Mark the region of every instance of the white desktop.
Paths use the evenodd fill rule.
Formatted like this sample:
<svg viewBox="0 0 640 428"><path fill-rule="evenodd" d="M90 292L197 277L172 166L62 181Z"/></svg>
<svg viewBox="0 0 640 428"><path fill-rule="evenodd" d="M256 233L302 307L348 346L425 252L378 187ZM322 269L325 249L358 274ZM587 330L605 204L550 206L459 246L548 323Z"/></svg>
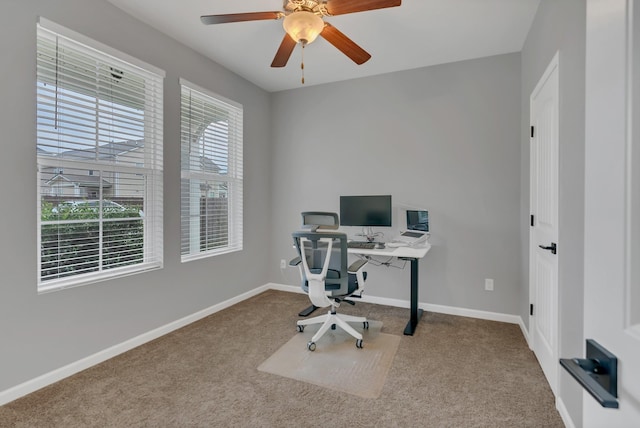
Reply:
<svg viewBox="0 0 640 428"><path fill-rule="evenodd" d="M373 260L377 257L391 257L403 260L410 261L411 271L411 280L410 319L404 331L404 335L413 335L419 320L422 314L422 310L418 308L418 260L426 256L431 247L428 241L429 233L428 210L406 210L406 229L388 242L374 242L382 234L373 232L373 227L392 227L391 219L392 207L390 195L374 195L372 196L340 196L340 226L359 226L363 227L363 233L356 235L367 239L363 241L354 240L348 243L348 253Z"/></svg>

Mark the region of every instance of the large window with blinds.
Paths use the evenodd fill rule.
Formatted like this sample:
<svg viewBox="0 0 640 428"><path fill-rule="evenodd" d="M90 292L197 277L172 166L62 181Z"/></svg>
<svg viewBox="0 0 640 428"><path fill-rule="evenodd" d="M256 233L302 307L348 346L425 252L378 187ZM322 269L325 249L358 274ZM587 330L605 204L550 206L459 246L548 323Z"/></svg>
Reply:
<svg viewBox="0 0 640 428"><path fill-rule="evenodd" d="M163 72L49 21L41 19L37 27L37 134L38 218L38 290L45 291L85 284L105 279L162 267L162 182Z"/></svg>
<svg viewBox="0 0 640 428"><path fill-rule="evenodd" d="M212 93L186 81L181 79L181 258L183 262L208 256L242 250L243 211L243 110L241 105Z"/></svg>

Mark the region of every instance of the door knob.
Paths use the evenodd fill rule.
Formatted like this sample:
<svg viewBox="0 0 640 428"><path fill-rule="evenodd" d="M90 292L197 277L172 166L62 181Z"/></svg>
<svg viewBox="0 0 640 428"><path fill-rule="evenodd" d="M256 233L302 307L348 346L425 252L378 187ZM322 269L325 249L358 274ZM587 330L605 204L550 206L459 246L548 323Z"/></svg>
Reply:
<svg viewBox="0 0 640 428"><path fill-rule="evenodd" d="M550 246L546 246L540 245L538 246L542 249L551 251L552 254L557 254L557 244L552 242Z"/></svg>

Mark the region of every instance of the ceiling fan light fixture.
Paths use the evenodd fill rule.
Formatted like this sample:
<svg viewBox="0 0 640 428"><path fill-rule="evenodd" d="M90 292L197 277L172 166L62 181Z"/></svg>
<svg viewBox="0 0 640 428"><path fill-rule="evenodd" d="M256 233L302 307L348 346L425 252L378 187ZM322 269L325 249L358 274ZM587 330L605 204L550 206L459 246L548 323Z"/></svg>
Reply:
<svg viewBox="0 0 640 428"><path fill-rule="evenodd" d="M283 25L284 29L294 41L299 42L305 45L313 42L322 31L324 28L324 22L321 17L312 12L306 11L297 11L288 15L284 18Z"/></svg>

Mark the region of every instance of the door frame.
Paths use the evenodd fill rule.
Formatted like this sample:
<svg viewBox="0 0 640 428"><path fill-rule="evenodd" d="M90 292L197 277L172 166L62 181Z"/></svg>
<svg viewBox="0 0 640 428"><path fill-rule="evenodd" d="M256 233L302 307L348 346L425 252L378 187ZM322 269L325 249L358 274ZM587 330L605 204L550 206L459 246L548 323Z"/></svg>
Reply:
<svg viewBox="0 0 640 428"><path fill-rule="evenodd" d="M636 115L640 98L637 87L640 64L638 57L638 34L634 32L634 25L640 23L636 0L587 0L586 30L585 157L585 216L584 339L594 339L618 357L618 409L604 409L587 393L583 392L583 422L585 427L623 427L636 426L640 416L640 386L637 381L640 375L640 344L637 293L640 286L637 269L638 255L637 231L638 224L637 212L640 207L640 198L635 187L639 185L638 164L631 161L637 156L640 122Z"/></svg>

